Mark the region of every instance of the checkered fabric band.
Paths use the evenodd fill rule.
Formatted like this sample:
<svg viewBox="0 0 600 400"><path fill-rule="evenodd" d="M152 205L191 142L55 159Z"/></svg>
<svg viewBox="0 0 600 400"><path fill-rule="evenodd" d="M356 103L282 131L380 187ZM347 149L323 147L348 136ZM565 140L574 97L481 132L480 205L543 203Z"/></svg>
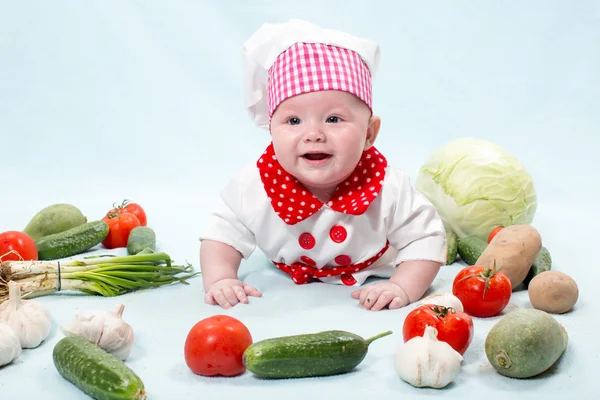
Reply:
<svg viewBox="0 0 600 400"><path fill-rule="evenodd" d="M278 56L269 71L268 86L268 98L269 118L271 118L278 105L286 99L299 94L323 90L339 90L352 93L365 102L372 111L372 94L371 75L367 66L356 52L342 48L318 43L296 43Z"/></svg>

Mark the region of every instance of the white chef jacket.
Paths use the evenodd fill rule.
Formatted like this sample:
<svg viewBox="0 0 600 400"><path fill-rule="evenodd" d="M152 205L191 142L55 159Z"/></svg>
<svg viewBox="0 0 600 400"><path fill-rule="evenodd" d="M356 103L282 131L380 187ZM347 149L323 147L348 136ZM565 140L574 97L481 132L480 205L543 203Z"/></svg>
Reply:
<svg viewBox="0 0 600 400"><path fill-rule="evenodd" d="M334 274L317 278L322 282L352 286L362 285L369 276L390 277L399 263L409 260L431 260L444 264L446 259L446 236L442 220L429 200L412 187L407 173L387 165L387 160L373 147L364 154L353 175L334 192L331 202L321 203L297 181L279 166L271 144L257 162L244 168L232 178L221 192L222 206L211 215L199 240L213 240L228 244L239 251L246 260L257 247L274 263L285 265L305 265L321 270L333 271L338 268L352 269L351 277ZM375 259L369 266L357 272L351 267ZM347 212L351 205L356 211ZM376 164L370 162L375 159L381 160Z"/></svg>

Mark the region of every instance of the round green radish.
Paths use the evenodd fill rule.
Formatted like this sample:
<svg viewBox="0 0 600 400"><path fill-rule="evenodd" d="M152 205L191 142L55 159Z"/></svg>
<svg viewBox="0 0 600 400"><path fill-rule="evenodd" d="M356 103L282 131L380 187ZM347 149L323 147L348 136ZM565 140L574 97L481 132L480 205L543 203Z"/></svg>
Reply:
<svg viewBox="0 0 600 400"><path fill-rule="evenodd" d="M87 222L87 219L79 209L73 205L60 203L51 205L38 212L30 221L22 231L27 234L35 241L52 234L60 233L83 224Z"/></svg>
<svg viewBox="0 0 600 400"><path fill-rule="evenodd" d="M552 366L558 360L565 350L568 342L568 336L563 326L548 313L534 309L520 309L507 314L494 325L486 337L485 346L486 356L493 367L502 375L515 378L528 378L541 374Z"/></svg>
<svg viewBox="0 0 600 400"><path fill-rule="evenodd" d="M128 254L132 255L136 255L145 250L152 252L156 251L156 235L154 231L150 228L146 226L139 226L132 229L129 235L127 244L127 248Z"/></svg>

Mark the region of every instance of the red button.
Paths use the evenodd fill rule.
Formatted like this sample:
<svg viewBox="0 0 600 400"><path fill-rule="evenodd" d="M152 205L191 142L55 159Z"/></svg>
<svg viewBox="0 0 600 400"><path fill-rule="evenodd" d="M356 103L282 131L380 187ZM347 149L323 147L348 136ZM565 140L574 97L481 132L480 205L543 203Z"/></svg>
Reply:
<svg viewBox="0 0 600 400"><path fill-rule="evenodd" d="M341 276L341 280L343 284L347 286L351 286L355 284L357 282L355 278L352 275L348 274L342 274Z"/></svg>
<svg viewBox="0 0 600 400"><path fill-rule="evenodd" d="M352 262L351 258L349 256L345 255L340 255L335 258L335 262L339 265L342 266L346 266L351 264Z"/></svg>
<svg viewBox="0 0 600 400"><path fill-rule="evenodd" d="M312 249L315 246L316 242L315 238L309 233L302 233L299 238L299 243L302 248L308 250Z"/></svg>
<svg viewBox="0 0 600 400"><path fill-rule="evenodd" d="M340 243L344 241L347 237L347 232L346 230L343 226L337 225L333 227L332 227L330 231L330 236L333 241L337 243Z"/></svg>
<svg viewBox="0 0 600 400"><path fill-rule="evenodd" d="M315 267L316 266L316 262L309 257L305 256L301 256L300 259L304 264Z"/></svg>

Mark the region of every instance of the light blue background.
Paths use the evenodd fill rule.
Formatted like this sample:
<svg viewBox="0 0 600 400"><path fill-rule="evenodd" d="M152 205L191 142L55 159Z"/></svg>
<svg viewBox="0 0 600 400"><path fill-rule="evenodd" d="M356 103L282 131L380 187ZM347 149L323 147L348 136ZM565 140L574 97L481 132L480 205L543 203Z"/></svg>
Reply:
<svg viewBox="0 0 600 400"><path fill-rule="evenodd" d="M269 142L269 134L253 126L243 105L241 46L262 23L300 18L380 42L383 61L374 82L374 105L383 122L377 145L394 165L407 170L414 179L420 166L434 150L453 139L469 136L495 141L519 158L533 176L540 200L534 222L555 260L555 269L567 272L579 282L581 299L572 313L557 317L570 333L571 343L555 374L522 382L494 375L482 353L485 334L496 320L476 320L476 339L467 353L460 377L443 395L453 398L475 394L501 398L518 393L530 399L590 394L599 357L597 312L591 301L598 280L596 243L600 109L600 1L326 1L240 0L218 1L22 1L0 3L0 231L22 229L36 212L49 204L65 202L77 205L91 219L100 219L113 203L128 198L143 204L163 250L178 260L198 264L198 236L206 217L216 204L218 192L229 176L256 158ZM391 327L397 333L374 344L358 372L334 378L265 383L247 374L235 379L208 379L192 376L182 360L183 340L195 321L223 310L203 305L201 277L190 284L109 299L55 295L39 299L52 309L56 327L42 347L24 353L18 362L0 370L1 398L29 399L48 389L47 398L86 398L59 377L51 363L51 348L63 335L56 329L83 308L110 308L117 300L126 304L125 316L136 329L136 344L129 365L145 379L152 399L262 397L266 396L358 398L368 390L387 398L437 394L432 391L414 389L395 378L391 359L407 309L372 314L358 309L347 288L312 285L297 287L272 270L258 252L240 269L243 277L263 291L264 298L226 312L245 321L256 339L328 329L346 329L368 336ZM447 290L461 263L444 268L432 289ZM526 291L516 292L509 307L529 307Z"/></svg>

